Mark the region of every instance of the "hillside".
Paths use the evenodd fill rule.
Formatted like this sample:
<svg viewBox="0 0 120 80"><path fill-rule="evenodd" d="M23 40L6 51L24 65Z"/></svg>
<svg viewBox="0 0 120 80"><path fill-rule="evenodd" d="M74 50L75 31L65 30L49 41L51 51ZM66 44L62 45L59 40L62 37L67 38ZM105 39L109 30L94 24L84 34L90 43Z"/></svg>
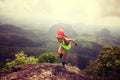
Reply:
<svg viewBox="0 0 120 80"><path fill-rule="evenodd" d="M7 25L0 25L0 45L3 46L19 46L23 47L30 46L41 46L42 44L34 42L33 39L34 38L36 37L34 33L30 32L29 32L18 27L17 26L9 25L5 24Z"/></svg>
<svg viewBox="0 0 120 80"><path fill-rule="evenodd" d="M44 30L45 27L43 26L37 26L41 28L36 30L32 30L34 29L28 30L30 29L30 26L25 26L29 29L24 29L22 25L22 28L17 26L5 24L4 25L0 25L0 62L2 65L3 68L4 66L3 64L7 63L6 62L6 60L13 59L14 59L14 53L15 55L18 51L23 50L29 55L38 56L43 53L52 52L57 52L57 50L59 46L59 44L56 38L56 34L57 30L61 28L64 29L66 35L67 35L71 38L75 39L78 44L78 47L74 47L73 43L72 45L73 45L71 50L70 53L71 53L68 57L68 61L72 63L70 64L74 64L78 66L79 68L84 69L85 67L88 63L91 58L95 58L98 54L99 51L101 51L102 47L108 45L120 45L120 39L118 35L113 35L113 34L109 29L105 28L95 32L90 33L85 29L87 31L82 31L82 26L76 29L71 24L67 24L59 23L57 24L53 24L48 31ZM73 56L75 57L74 62L73 60ZM0 66L1 68L1 64Z"/></svg>
<svg viewBox="0 0 120 80"><path fill-rule="evenodd" d="M59 64L43 63L40 63L36 64L27 64L19 65L11 69L13 70L5 72L1 74L0 75L0 80L91 80L85 76L79 69L80 68L78 68L74 66L69 66L67 65L64 67Z"/></svg>
<svg viewBox="0 0 120 80"><path fill-rule="evenodd" d="M5 64L7 59L14 59L14 56L12 56L22 49L24 49L28 47L32 48L35 47L40 47L44 44L40 39L37 43L37 41L34 41L34 39L37 39L36 35L32 32L25 30L17 26L12 25L8 24L0 24L0 69L2 66L3 68ZM30 51L34 51L31 49L25 49L30 52L27 53L30 55L30 53L34 53ZM40 48L39 51L37 52L40 52Z"/></svg>
<svg viewBox="0 0 120 80"><path fill-rule="evenodd" d="M20 36L31 37L35 36L35 34L31 32L29 32L23 29L18 26L16 26L8 24L0 24L0 32L3 33L15 34Z"/></svg>

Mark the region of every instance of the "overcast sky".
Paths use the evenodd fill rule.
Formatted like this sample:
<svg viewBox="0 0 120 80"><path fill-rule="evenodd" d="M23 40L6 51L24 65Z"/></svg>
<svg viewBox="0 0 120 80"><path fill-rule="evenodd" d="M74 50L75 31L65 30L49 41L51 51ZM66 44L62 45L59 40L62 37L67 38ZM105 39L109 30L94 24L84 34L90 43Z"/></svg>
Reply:
<svg viewBox="0 0 120 80"><path fill-rule="evenodd" d="M30 20L34 22L34 21L45 20L55 21L72 24L77 23L82 23L88 25L97 25L114 26L119 26L120 28L120 0L0 0L0 16L10 17L14 20L22 20L25 22L24 20Z"/></svg>

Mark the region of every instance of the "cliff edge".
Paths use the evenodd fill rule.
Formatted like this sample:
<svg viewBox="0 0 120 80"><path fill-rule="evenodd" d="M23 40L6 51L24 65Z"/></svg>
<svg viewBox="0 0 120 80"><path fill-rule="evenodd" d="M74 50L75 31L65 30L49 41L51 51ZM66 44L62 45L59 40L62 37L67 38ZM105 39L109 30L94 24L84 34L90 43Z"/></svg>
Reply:
<svg viewBox="0 0 120 80"><path fill-rule="evenodd" d="M63 67L61 64L53 63L39 63L37 64L24 64L13 67L10 71L7 71L1 74L0 75L0 80L91 80L85 76L80 70L80 69L74 66L65 65L67 66Z"/></svg>

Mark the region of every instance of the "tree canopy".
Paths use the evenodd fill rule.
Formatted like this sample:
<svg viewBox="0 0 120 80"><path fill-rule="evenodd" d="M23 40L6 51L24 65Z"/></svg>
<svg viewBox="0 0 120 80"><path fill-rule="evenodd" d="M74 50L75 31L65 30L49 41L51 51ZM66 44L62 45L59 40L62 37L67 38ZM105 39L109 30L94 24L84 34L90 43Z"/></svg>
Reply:
<svg viewBox="0 0 120 80"><path fill-rule="evenodd" d="M110 80L118 80L118 76L120 75L120 47L118 46L106 46L106 48L105 46L101 52L100 52L98 56L95 60L91 60L89 66L87 66L86 70L85 70L90 77L94 80L107 80L105 79Z"/></svg>

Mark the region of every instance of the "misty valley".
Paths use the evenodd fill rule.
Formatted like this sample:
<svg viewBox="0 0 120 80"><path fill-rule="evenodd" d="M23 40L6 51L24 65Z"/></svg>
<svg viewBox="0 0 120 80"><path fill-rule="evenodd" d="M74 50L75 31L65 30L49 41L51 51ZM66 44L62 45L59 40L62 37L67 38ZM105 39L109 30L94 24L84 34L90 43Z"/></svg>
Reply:
<svg viewBox="0 0 120 80"><path fill-rule="evenodd" d="M12 60L15 58L14 55L21 50L25 51L25 53L29 56L33 56L38 57L39 55L44 53L55 52L57 53L57 50L59 46L59 44L56 39L56 34L57 30L61 28L64 29L66 35L67 34L70 38L74 38L77 41L78 45L78 47L74 47L73 43L72 45L73 45L69 56L67 61L73 65L75 65L82 69L84 69L88 63L90 59L94 59L102 49L104 46L115 45L120 45L120 35L115 31L110 31L109 28L105 28L97 29L96 30L92 28L85 29L84 26L74 27L72 25L68 24L67 24L60 23L52 25L49 29L38 27L40 28L35 29L33 28L25 29L22 27L13 25L5 24L1 24L0 27L0 67L2 68L5 64L7 61ZM117 33L114 33L115 32Z"/></svg>

